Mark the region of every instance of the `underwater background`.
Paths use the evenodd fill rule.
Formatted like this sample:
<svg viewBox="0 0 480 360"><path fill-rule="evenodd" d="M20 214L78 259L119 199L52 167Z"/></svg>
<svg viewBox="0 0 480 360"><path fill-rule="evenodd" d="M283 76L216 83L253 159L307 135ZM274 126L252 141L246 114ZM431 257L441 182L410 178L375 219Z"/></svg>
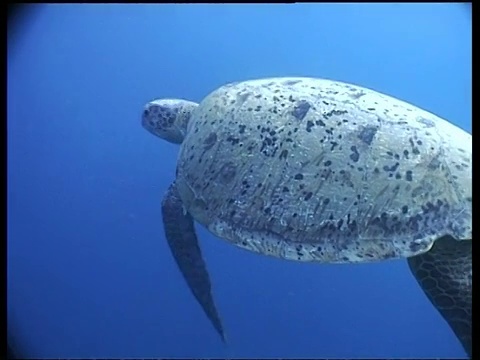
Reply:
<svg viewBox="0 0 480 360"><path fill-rule="evenodd" d="M415 281L404 259L371 264L344 265L304 264L262 256L239 249L196 226L213 285L214 296L226 330L228 345L223 344L189 291L166 244L161 221L160 200L174 178L178 146L164 142L140 127L143 104L157 97L178 97L198 102L211 91L228 82L275 76L308 76L328 78L353 83L397 97L432 112L471 132L472 23L470 6L464 4L389 4L157 5L31 5L10 19L8 31L7 87L8 175L8 323L10 344L25 357L57 357L315 357L355 358L362 357L466 357L461 345Z"/></svg>

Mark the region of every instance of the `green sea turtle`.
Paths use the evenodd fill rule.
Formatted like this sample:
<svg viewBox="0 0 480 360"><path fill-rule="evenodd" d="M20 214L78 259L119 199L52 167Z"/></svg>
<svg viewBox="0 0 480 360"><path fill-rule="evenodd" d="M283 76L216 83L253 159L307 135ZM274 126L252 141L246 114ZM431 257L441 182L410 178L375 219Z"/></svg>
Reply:
<svg viewBox="0 0 480 360"><path fill-rule="evenodd" d="M192 292L219 334L224 339L222 324L214 303L209 277L195 233L194 220L206 227L211 233L244 249L285 259L305 262L348 263L368 262L396 258L407 258L411 271L430 300L451 327L466 351L471 357L471 293L472 271L471 250L472 226L471 135L437 116L389 96L351 84L315 78L268 78L228 84L212 92L198 104L186 100L162 99L151 101L144 108L142 124L150 132L171 142L181 144L174 183L169 188L162 202L163 221L167 240L174 257Z"/></svg>

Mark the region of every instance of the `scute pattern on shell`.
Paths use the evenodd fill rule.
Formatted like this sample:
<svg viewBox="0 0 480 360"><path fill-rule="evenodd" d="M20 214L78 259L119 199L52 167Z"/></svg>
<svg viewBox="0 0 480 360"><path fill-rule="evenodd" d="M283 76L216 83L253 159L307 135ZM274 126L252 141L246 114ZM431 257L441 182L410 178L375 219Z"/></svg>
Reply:
<svg viewBox="0 0 480 360"><path fill-rule="evenodd" d="M471 237L471 135L434 115L402 101L358 86L328 80L305 78L273 78L226 85L213 92L203 100L190 119L188 130L179 155L177 181L185 205L195 218L218 236L247 249L288 259L304 261L357 262L416 255L427 251L439 236L450 234L459 240Z"/></svg>

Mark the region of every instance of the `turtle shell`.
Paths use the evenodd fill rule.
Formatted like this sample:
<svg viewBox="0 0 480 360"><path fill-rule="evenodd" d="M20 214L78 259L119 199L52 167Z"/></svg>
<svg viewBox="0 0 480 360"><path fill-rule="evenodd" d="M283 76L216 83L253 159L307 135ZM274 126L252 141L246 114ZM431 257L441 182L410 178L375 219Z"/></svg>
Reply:
<svg viewBox="0 0 480 360"><path fill-rule="evenodd" d="M216 235L245 249L290 260L329 262L360 262L413 256L428 251L436 239L447 234L458 240L471 239L472 216L471 191L471 135L439 117L405 102L371 90L342 82L311 78L269 78L236 83L223 86L209 94L192 113L185 138L182 143L177 166L177 186L184 205L194 218Z"/></svg>

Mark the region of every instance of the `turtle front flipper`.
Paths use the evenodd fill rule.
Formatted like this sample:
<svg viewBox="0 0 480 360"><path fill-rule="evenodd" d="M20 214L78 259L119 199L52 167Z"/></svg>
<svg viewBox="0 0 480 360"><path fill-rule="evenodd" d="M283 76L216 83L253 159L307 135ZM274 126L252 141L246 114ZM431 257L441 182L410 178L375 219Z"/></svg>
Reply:
<svg viewBox="0 0 480 360"><path fill-rule="evenodd" d="M472 338L472 241L457 241L448 235L435 242L431 250L426 253L408 259L409 266L418 282L427 296L450 326L463 346L467 354L471 359Z"/></svg>
<svg viewBox="0 0 480 360"><path fill-rule="evenodd" d="M174 182L169 188L162 202L162 210L163 222L167 241L174 258L190 289L216 330L220 335L224 343L225 337L221 321L214 302L211 290L211 284L207 268L202 256L195 231L193 218L188 212L184 211L182 202Z"/></svg>

